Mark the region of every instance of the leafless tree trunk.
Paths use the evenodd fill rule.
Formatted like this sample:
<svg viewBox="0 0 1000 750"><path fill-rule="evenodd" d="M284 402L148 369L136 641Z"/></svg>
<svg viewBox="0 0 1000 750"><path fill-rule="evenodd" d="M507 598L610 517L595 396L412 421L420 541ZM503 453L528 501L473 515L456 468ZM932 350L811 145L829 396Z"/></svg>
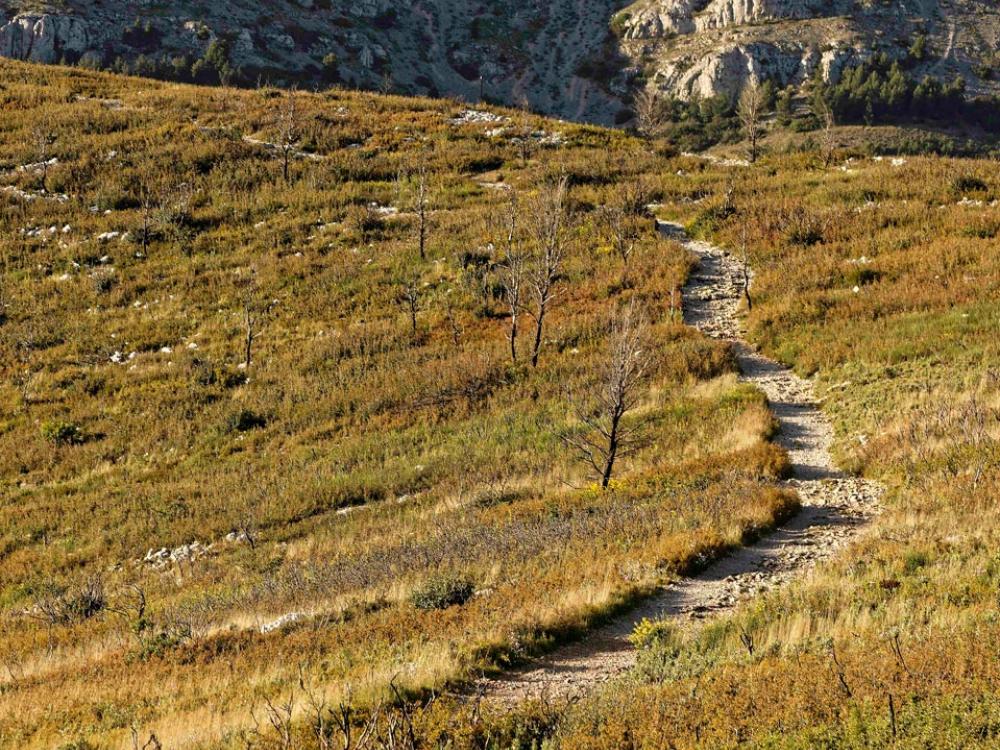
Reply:
<svg viewBox="0 0 1000 750"><path fill-rule="evenodd" d="M602 215L612 250L622 265L619 285L622 290L628 289L630 266L635 247L639 237L639 230L634 216L627 205L623 203L616 205L605 206L602 211Z"/></svg>
<svg viewBox="0 0 1000 750"><path fill-rule="evenodd" d="M421 164L418 174L417 195L418 238L419 254L421 260L426 260L427 219L428 202L428 190L427 169L425 165Z"/></svg>
<svg viewBox="0 0 1000 750"><path fill-rule="evenodd" d="M139 187L139 200L142 213L142 226L141 243L142 251L145 256L148 252L148 246L150 234L153 224L153 219L154 213L159 201L155 198L153 189L147 180L143 179Z"/></svg>
<svg viewBox="0 0 1000 750"><path fill-rule="evenodd" d="M266 316L270 311L274 303L261 303L254 298L256 290L252 285L247 291L243 301L242 319L244 331L244 367L249 368L252 363L253 346L257 339L261 327Z"/></svg>
<svg viewBox="0 0 1000 750"><path fill-rule="evenodd" d="M403 285L401 295L401 299L407 306L411 324L412 338L417 339L417 314L419 310L419 288L417 279L413 278L406 281Z"/></svg>
<svg viewBox="0 0 1000 750"><path fill-rule="evenodd" d="M500 274L504 297L510 316L509 343L512 362L517 362L517 342L519 315L523 306L524 289L526 281L526 264L524 254L518 246L516 238L518 213L517 193L510 189L505 212L502 220L505 257L500 266Z"/></svg>
<svg viewBox="0 0 1000 750"><path fill-rule="evenodd" d="M532 154L534 144L533 141L534 130L530 118L531 113L530 104L526 97L522 97L519 103L520 114L517 141L521 158L522 166L527 166L529 160Z"/></svg>
<svg viewBox="0 0 1000 750"><path fill-rule="evenodd" d="M535 320L535 331L531 361L532 367L537 367L542 343L545 319L555 295L565 257L569 219L566 201L568 190L568 179L563 177L557 181L545 186L533 204L531 230L535 246L535 254L528 272L528 283L534 303L532 314Z"/></svg>
<svg viewBox="0 0 1000 750"><path fill-rule="evenodd" d="M821 136L820 145L824 168L828 168L833 160L834 148L834 143L833 130L835 126L835 117L832 109L826 101L821 97L817 96L814 102L814 113L821 125Z"/></svg>
<svg viewBox="0 0 1000 750"><path fill-rule="evenodd" d="M256 335L259 316L254 308L252 301L248 299L244 303L243 312L244 334L244 363L248 369L252 361L252 350Z"/></svg>
<svg viewBox="0 0 1000 750"><path fill-rule="evenodd" d="M633 109L635 114L635 123L636 131L645 138L652 138L659 134L663 127L664 119L664 114L661 100L655 90L645 87L635 96Z"/></svg>
<svg viewBox="0 0 1000 750"><path fill-rule="evenodd" d="M752 164L757 160L759 153L759 140L762 130L762 120L765 106L763 91L758 81L754 76L743 88L738 99L737 113L747 139L749 143L748 152L748 159Z"/></svg>
<svg viewBox="0 0 1000 750"><path fill-rule="evenodd" d="M40 166L42 174L42 187L47 189L47 176L49 155L51 146L55 143L56 138L55 135L40 125L33 128L31 132L31 136L37 161Z"/></svg>
<svg viewBox="0 0 1000 750"><path fill-rule="evenodd" d="M647 352L648 325L645 314L633 299L613 320L608 341L608 357L597 385L596 393L590 398L585 397L577 399L575 409L586 430L578 435L568 435L563 439L578 451L582 459L599 478L602 488L607 488L612 478L616 460L636 446L637 427L623 425L623 417L638 405L646 378L651 358Z"/></svg>
<svg viewBox="0 0 1000 750"><path fill-rule="evenodd" d="M750 292L751 276L749 251L748 230L746 220L741 224L740 237L740 255L743 295L747 305L748 312L752 310L753 303Z"/></svg>
<svg viewBox="0 0 1000 750"><path fill-rule="evenodd" d="M277 145L282 157L283 177L286 184L290 182L290 162L299 147L301 138L301 119L297 104L297 95L294 90L284 95L276 115L276 129L278 136Z"/></svg>

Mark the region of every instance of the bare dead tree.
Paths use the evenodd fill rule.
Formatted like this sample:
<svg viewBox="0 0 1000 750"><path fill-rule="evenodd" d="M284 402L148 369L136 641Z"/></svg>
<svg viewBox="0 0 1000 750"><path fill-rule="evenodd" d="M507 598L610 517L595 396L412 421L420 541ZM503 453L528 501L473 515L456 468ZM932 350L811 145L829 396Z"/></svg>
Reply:
<svg viewBox="0 0 1000 750"><path fill-rule="evenodd" d="M331 750L331 741L333 712L329 705L329 699L323 694L321 689L316 689L310 684L306 674L306 664L299 664L299 684L305 697L305 703L310 726L317 743L318 750Z"/></svg>
<svg viewBox="0 0 1000 750"><path fill-rule="evenodd" d="M751 276L749 245L749 233L747 221L742 221L740 231L740 258L742 289L748 312L752 310L753 303L750 292Z"/></svg>
<svg viewBox="0 0 1000 750"><path fill-rule="evenodd" d="M451 297L449 295L446 299L446 307L445 314L452 337L453 344L457 349L461 344L462 328L459 323Z"/></svg>
<svg viewBox="0 0 1000 750"><path fill-rule="evenodd" d="M510 325L508 333L509 348L512 362L517 362L517 343L519 319L519 315L523 307L523 300L526 277L526 269L525 258L519 249L515 248L507 254L500 268L503 287L503 293L510 318Z"/></svg>
<svg viewBox="0 0 1000 750"><path fill-rule="evenodd" d="M499 221L504 245L504 258L499 267L504 299L510 316L510 325L508 337L512 362L517 362L517 343L519 315L523 308L526 279L526 259L517 241L518 199L516 192L512 188L508 193L505 209Z"/></svg>
<svg viewBox="0 0 1000 750"><path fill-rule="evenodd" d="M653 88L645 87L634 97L633 108L635 116L635 127L637 132L645 138L654 138L662 131L664 123L664 109L659 95Z"/></svg>
<svg viewBox="0 0 1000 750"><path fill-rule="evenodd" d="M517 131L513 142L517 144L520 155L522 166L527 166L534 149L534 129L532 125L530 104L526 96L522 96L518 104L519 113Z"/></svg>
<svg viewBox="0 0 1000 750"><path fill-rule="evenodd" d="M759 156L759 141L762 131L762 123L765 105L763 89L756 77L752 77L744 86L738 100L737 113L745 135L748 141L748 160L753 164Z"/></svg>
<svg viewBox="0 0 1000 750"><path fill-rule="evenodd" d="M41 170L43 188L47 183L47 175L49 164L49 159L50 149L56 140L56 136L50 131L42 125L36 125L31 132L31 137L36 159Z"/></svg>
<svg viewBox="0 0 1000 750"><path fill-rule="evenodd" d="M532 367L537 367L542 343L545 319L557 292L568 243L568 232L571 219L567 205L568 180L565 176L544 186L532 205L530 231L535 248L534 255L531 259L527 275L529 289L534 305L531 313L535 321L535 332L531 360Z"/></svg>
<svg viewBox="0 0 1000 750"><path fill-rule="evenodd" d="M410 319L412 338L417 339L417 315L419 311L420 296L420 292L417 278L411 277L403 282L400 295L400 299L407 307Z"/></svg>
<svg viewBox="0 0 1000 750"><path fill-rule="evenodd" d="M255 284L250 284L244 294L242 312L244 367L249 368L252 363L253 348L268 314L270 313L276 301L262 302L259 298L259 293Z"/></svg>
<svg viewBox="0 0 1000 750"><path fill-rule="evenodd" d="M638 222L626 195L625 199L603 207L601 211L601 217L612 252L616 255L621 265L621 272L619 285L622 290L629 287L629 275L631 262L640 234Z"/></svg>
<svg viewBox="0 0 1000 750"><path fill-rule="evenodd" d="M296 698L294 689L292 689L285 700L274 700L266 696L263 701L263 712L265 720L275 733L278 745L281 750L290 750L293 746L293 721L296 704ZM253 733L262 739L266 735L254 711L251 709L251 719L254 725Z"/></svg>
<svg viewBox="0 0 1000 750"><path fill-rule="evenodd" d="M151 233L154 226L158 207L161 199L148 176L143 175L138 185L138 199L141 212L142 221L140 239L143 255L147 253Z"/></svg>
<svg viewBox="0 0 1000 750"><path fill-rule="evenodd" d="M640 425L626 425L623 421L625 415L636 407L641 399L651 360L647 350L648 325L645 313L634 299L613 318L609 337L607 357L592 395L574 398L574 409L585 428L582 432L565 435L564 440L578 452L581 458L598 477L602 488L607 488L612 478L616 461L636 446Z"/></svg>
<svg viewBox="0 0 1000 750"><path fill-rule="evenodd" d="M276 145L282 158L283 177L286 184L290 182L290 166L291 160L300 147L301 137L301 119L297 101L297 94L294 90L287 93L281 98L279 106L275 114L275 129L277 133L277 140Z"/></svg>
<svg viewBox="0 0 1000 750"><path fill-rule="evenodd" d="M139 728L134 722L130 727L132 742L132 746L133 750L162 750L162 745L155 733L150 733L149 737L144 744L139 745Z"/></svg>
<svg viewBox="0 0 1000 750"><path fill-rule="evenodd" d="M813 101L813 112L820 124L821 129L820 140L820 147L823 160L824 168L828 168L832 162L835 146L833 131L835 126L835 117L832 109L822 96L816 96Z"/></svg>
<svg viewBox="0 0 1000 750"><path fill-rule="evenodd" d="M428 203L429 205L428 192L428 181L426 164L421 163L418 170L416 191L416 210L418 222L418 240L419 256L422 260L426 260L427 223Z"/></svg>

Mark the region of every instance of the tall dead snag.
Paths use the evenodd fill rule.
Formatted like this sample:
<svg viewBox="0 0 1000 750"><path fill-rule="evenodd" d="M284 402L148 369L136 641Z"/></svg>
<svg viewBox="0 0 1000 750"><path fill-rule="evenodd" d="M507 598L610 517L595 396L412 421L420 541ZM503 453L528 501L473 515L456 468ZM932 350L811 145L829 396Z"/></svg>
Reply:
<svg viewBox="0 0 1000 750"><path fill-rule="evenodd" d="M422 261L426 259L427 224L428 198L428 188L427 169L425 164L421 164L418 171L418 177L416 189L416 210L418 222L418 239L419 255Z"/></svg>
<svg viewBox="0 0 1000 750"><path fill-rule="evenodd" d="M530 103L526 97L522 96L518 104L519 113L517 117L516 134L511 142L517 145L520 155L522 166L527 166L534 150L535 130L532 123Z"/></svg>
<svg viewBox="0 0 1000 750"><path fill-rule="evenodd" d="M564 440L579 452L581 458L598 477L602 488L607 488L612 478L616 461L637 445L638 425L625 426L624 416L638 405L643 391L651 360L648 350L648 325L645 313L633 299L613 319L607 345L607 356L593 393L573 397L575 412L585 428L582 432L565 436Z"/></svg>
<svg viewBox="0 0 1000 750"><path fill-rule="evenodd" d="M534 255L530 261L527 276L529 292L533 300L532 315L535 321L535 332L531 360L532 367L537 367L543 338L545 318L557 293L568 242L569 225L571 220L566 203L568 191L568 178L562 177L557 181L547 184L532 203L530 232L534 248Z"/></svg>
<svg viewBox="0 0 1000 750"><path fill-rule="evenodd" d="M32 128L31 135L32 143L40 172L42 177L42 187L46 188L51 147L56 143L56 136L50 131L41 125L38 125Z"/></svg>
<svg viewBox="0 0 1000 750"><path fill-rule="evenodd" d="M648 139L656 136L662 131L664 123L664 109L661 99L655 90L648 88L643 88L635 97L633 103L633 109L635 117L635 129L642 136Z"/></svg>
<svg viewBox="0 0 1000 750"><path fill-rule="evenodd" d="M832 109L822 96L817 95L813 101L813 112L821 127L820 145L824 168L828 168L833 160L835 145L834 137L835 117Z"/></svg>
<svg viewBox="0 0 1000 750"><path fill-rule="evenodd" d="M750 264L749 241L748 236L749 232L746 221L741 224L740 237L740 258L743 294L747 307L748 312L752 310L752 300L750 292L751 276Z"/></svg>
<svg viewBox="0 0 1000 750"><path fill-rule="evenodd" d="M283 177L286 184L290 182L290 162L300 147L301 135L301 118L298 108L296 91L292 91L282 96L275 118L275 127L277 134L277 140L276 145L282 158Z"/></svg>
<svg viewBox="0 0 1000 750"><path fill-rule="evenodd" d="M419 282L417 278L413 277L401 282L400 299L408 311L411 325L411 334L413 339L416 340L418 336L417 317L419 310L420 297Z"/></svg>
<svg viewBox="0 0 1000 750"><path fill-rule="evenodd" d="M743 88L740 94L737 107L737 113L745 135L748 141L748 159L752 164L757 160L759 153L759 141L762 131L762 122L765 106L765 97L761 86L756 78L751 78Z"/></svg>
<svg viewBox="0 0 1000 750"><path fill-rule="evenodd" d="M244 294L241 314L243 331L243 351L244 357L243 366L249 369L252 363L253 349L265 320L277 301L263 301L259 299L259 293L255 284L250 282Z"/></svg>
<svg viewBox="0 0 1000 750"><path fill-rule="evenodd" d="M526 282L526 258L517 240L518 214L518 200L516 192L512 188L508 193L506 205L501 213L494 217L490 231L498 240L503 249L504 255L498 267L503 296L510 318L510 325L508 337L512 362L517 362L517 343L519 316L523 308Z"/></svg>

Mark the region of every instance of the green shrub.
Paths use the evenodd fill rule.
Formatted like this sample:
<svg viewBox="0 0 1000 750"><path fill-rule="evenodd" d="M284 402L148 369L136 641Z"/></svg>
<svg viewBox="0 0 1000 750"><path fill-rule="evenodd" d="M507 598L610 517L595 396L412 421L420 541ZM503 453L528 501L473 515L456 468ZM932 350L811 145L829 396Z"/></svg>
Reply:
<svg viewBox="0 0 1000 750"><path fill-rule="evenodd" d="M465 578L449 576L436 576L429 579L421 586L414 590L411 596L411 601L416 608L423 610L445 609L451 606L464 604L474 594L474 584Z"/></svg>
<svg viewBox="0 0 1000 750"><path fill-rule="evenodd" d="M952 183L952 188L955 193L960 195L968 193L981 192L986 192L989 186L982 180L976 177L968 175L963 175L954 179Z"/></svg>
<svg viewBox="0 0 1000 750"><path fill-rule="evenodd" d="M228 432L246 432L255 429L261 429L267 425L267 418L249 409L241 409L232 413L227 417L226 424L226 428Z"/></svg>
<svg viewBox="0 0 1000 750"><path fill-rule="evenodd" d="M50 442L57 445L75 445L82 444L85 440L84 435L79 426L72 422L58 421L45 421L41 428L41 433L43 437Z"/></svg>
<svg viewBox="0 0 1000 750"><path fill-rule="evenodd" d="M640 650L657 646L665 646L669 644L677 644L679 640L677 627L673 622L665 620L654 621L644 617L635 627L629 639L635 648Z"/></svg>

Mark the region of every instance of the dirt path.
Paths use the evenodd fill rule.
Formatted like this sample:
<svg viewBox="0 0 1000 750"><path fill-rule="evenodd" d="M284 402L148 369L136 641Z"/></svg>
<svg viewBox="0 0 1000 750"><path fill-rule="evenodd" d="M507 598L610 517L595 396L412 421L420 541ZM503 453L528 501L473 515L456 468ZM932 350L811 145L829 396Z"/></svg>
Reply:
<svg viewBox="0 0 1000 750"><path fill-rule="evenodd" d="M829 422L815 404L811 384L776 362L756 352L742 340L738 314L742 292L741 264L719 248L689 239L679 225L660 222L661 234L677 240L701 259L683 291L685 322L710 336L731 341L744 379L763 390L782 428L776 441L789 452L793 476L785 483L799 492L803 509L784 526L753 545L738 550L693 577L681 579L669 585L636 608L575 643L569 644L521 669L494 679L483 680L479 686L489 699L510 703L537 696L564 697L581 694L631 668L636 656L627 638L642 618L705 618L730 611L743 599L797 577L844 545L878 509L880 486L868 480L847 477L836 469L829 452L833 434Z"/></svg>

